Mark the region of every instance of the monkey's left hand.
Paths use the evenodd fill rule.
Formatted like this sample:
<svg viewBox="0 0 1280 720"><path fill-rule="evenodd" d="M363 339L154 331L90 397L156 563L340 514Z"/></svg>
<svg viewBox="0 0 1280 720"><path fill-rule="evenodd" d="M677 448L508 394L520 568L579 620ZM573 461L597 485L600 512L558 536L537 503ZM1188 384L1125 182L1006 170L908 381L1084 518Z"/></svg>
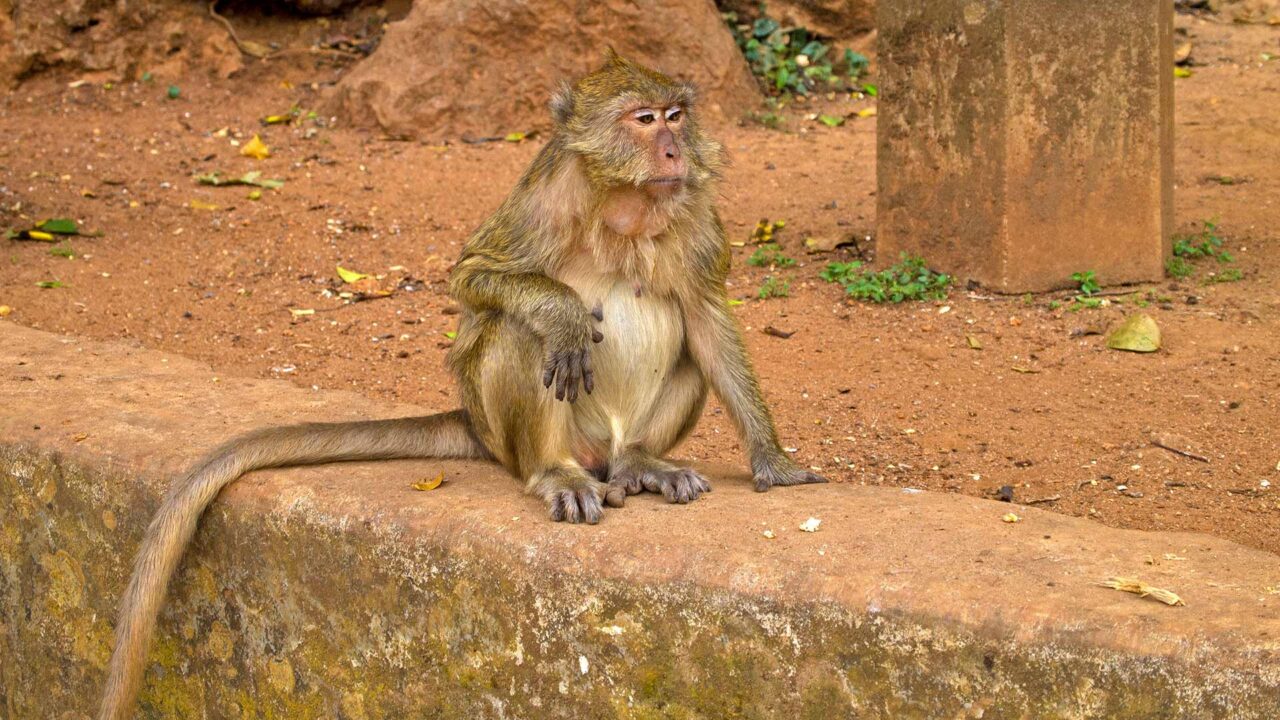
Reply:
<svg viewBox="0 0 1280 720"><path fill-rule="evenodd" d="M811 471L800 467L788 458L782 455L777 455L766 460L753 462L753 477L756 492L763 492L774 486L781 486L820 483L828 483L828 479Z"/></svg>

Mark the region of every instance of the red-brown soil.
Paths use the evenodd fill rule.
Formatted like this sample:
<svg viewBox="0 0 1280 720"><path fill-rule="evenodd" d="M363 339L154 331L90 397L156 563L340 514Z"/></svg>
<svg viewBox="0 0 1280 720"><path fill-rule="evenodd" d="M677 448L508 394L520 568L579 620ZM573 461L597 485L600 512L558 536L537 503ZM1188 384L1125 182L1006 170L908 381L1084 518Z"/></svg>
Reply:
<svg viewBox="0 0 1280 720"><path fill-rule="evenodd" d="M734 160L724 184L722 208L732 241L745 241L760 217L788 220L779 240L801 263L790 271L791 297L763 302L753 297L766 272L744 264L751 248L736 249L732 294L748 301L736 308L785 445L838 482L896 485L984 496L1010 484L1016 500L1122 527L1203 531L1280 552L1280 407L1280 219L1280 60L1265 62L1260 53L1280 54L1280 36L1273 27L1216 25L1183 17L1195 40L1195 74L1177 84L1177 222L1184 232L1215 216L1245 278L1236 283L1204 285L1205 262L1194 279L1131 288L1154 299L1146 309L1164 329L1165 349L1147 356L1107 350L1101 336L1078 331L1106 327L1134 308L1132 299L1112 296L1112 306L1073 313L1049 304L1067 296L995 297L958 287L947 302L882 306L850 302L817 275L825 262L852 257L848 248L821 257L804 254L804 237L874 236L875 117L830 128L805 119L808 108L790 108L787 133L754 125L716 128ZM432 146L309 122L261 128L259 117L320 103L312 83L332 82L334 67L300 55L289 61L253 62L231 81L207 81L203 75L118 85L67 87L68 78L37 77L8 96L0 110L0 223L14 228L51 215L73 217L103 236L71 239L76 258L51 257L47 243L7 241L0 271L0 304L13 308L4 320L61 333L130 341L208 361L219 375L278 377L305 387L356 389L371 398L403 400L442 410L455 406L454 387L442 364L455 319L445 292L447 272L466 236L500 201L538 148L538 141ZM721 409L714 403L680 455L698 461L741 462L742 449ZM243 187L200 187L192 175L218 170L234 176L255 169L287 183L254 202ZM337 297L336 265L382 276L356 287L396 289L389 297L349 304ZM243 157L230 141L257 133L273 148L262 162ZM1151 445L1153 433L1175 433L1206 463ZM761 333L766 324L797 332L785 340ZM182 88L177 100L164 97L170 82ZM41 290L36 283L56 279L66 286ZM192 200L219 206L216 210L192 208Z"/></svg>

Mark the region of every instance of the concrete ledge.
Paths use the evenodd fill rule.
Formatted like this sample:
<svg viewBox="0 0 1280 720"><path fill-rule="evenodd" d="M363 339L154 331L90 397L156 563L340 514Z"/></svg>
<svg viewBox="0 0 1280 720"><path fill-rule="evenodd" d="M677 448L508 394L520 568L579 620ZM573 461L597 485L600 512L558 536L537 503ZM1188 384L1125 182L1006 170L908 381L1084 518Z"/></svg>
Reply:
<svg viewBox="0 0 1280 720"><path fill-rule="evenodd" d="M650 496L634 498L595 528L544 522L542 508L493 466L417 460L254 473L225 492L206 518L165 611L148 673L141 717L156 718L1086 718L1274 718L1280 703L1280 627L1280 557L1205 536L1119 531L1051 513L962 497L831 485L754 494L742 474L713 471L717 492L689 506L669 506ZM269 423L423 412L375 405L353 394L308 392L279 382L222 378L196 362L133 348L59 337L0 322L0 697L0 717L84 718L96 698L108 653L111 625L131 555L171 473L233 433ZM1181 593L1188 605L1177 609L1094 585L1110 575L1132 575ZM408 484L443 470L452 481L430 493L414 492ZM824 521L814 535L795 529L810 514ZM1016 525L999 521L1012 508L1026 518Z"/></svg>

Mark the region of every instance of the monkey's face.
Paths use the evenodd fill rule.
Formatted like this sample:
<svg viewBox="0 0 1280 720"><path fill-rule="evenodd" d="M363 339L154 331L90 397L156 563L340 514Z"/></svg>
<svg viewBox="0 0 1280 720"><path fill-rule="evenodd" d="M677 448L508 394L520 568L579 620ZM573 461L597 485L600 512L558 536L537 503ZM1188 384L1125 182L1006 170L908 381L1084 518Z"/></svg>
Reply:
<svg viewBox="0 0 1280 720"><path fill-rule="evenodd" d="M704 138L698 130L694 110L696 92L692 86L612 54L604 66L572 86L562 86L550 105L565 148L578 156L592 184L601 189L625 186L636 187L655 199L682 197L687 189L704 188L717 176L722 162L720 145Z"/></svg>
<svg viewBox="0 0 1280 720"><path fill-rule="evenodd" d="M664 107L658 104L636 107L625 114L620 121L629 136L630 144L636 154L647 159L648 171L642 175L641 187L651 196L662 197L676 193L683 187L688 178L688 167L682 147L683 124L685 119L685 109L679 104L672 104Z"/></svg>

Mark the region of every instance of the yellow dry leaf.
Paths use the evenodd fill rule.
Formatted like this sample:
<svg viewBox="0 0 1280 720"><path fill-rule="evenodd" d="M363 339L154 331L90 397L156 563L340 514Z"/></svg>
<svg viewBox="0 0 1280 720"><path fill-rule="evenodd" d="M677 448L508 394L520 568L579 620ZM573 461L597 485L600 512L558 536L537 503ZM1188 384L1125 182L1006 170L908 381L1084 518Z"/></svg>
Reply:
<svg viewBox="0 0 1280 720"><path fill-rule="evenodd" d="M210 210L208 211L218 210L219 206L215 204L205 202L197 199L194 199L189 202L189 206L194 209L201 210Z"/></svg>
<svg viewBox="0 0 1280 720"><path fill-rule="evenodd" d="M444 480L444 473L443 471L433 478L432 478L412 484L413 489L420 491L430 491L438 488Z"/></svg>
<svg viewBox="0 0 1280 720"><path fill-rule="evenodd" d="M336 271L338 275L344 283L354 283L362 279L369 277L369 275L344 268L340 266L336 266Z"/></svg>
<svg viewBox="0 0 1280 720"><path fill-rule="evenodd" d="M508 142L519 142L523 140L527 137L527 134L523 132L513 132L506 135L504 139Z"/></svg>
<svg viewBox="0 0 1280 720"><path fill-rule="evenodd" d="M305 316L314 315L315 311L314 309L310 309L290 308L289 310L293 317L298 317Z"/></svg>
<svg viewBox="0 0 1280 720"><path fill-rule="evenodd" d="M45 241L51 242L55 240L54 235L42 231L30 230L26 233L30 238Z"/></svg>
<svg viewBox="0 0 1280 720"><path fill-rule="evenodd" d="M1105 587L1139 595L1141 597L1150 597L1172 606L1186 605L1184 601L1176 594L1167 590L1148 585L1140 580L1130 578L1114 577L1100 584Z"/></svg>
<svg viewBox="0 0 1280 720"><path fill-rule="evenodd" d="M255 158L261 160L270 156L270 149L261 139L256 133L251 140L246 143L241 147L240 154L246 156Z"/></svg>
<svg viewBox="0 0 1280 720"><path fill-rule="evenodd" d="M857 111L856 115L861 118L865 118L875 116L877 113L877 109L874 107L870 107L859 111Z"/></svg>
<svg viewBox="0 0 1280 720"><path fill-rule="evenodd" d="M6 317L11 314L12 310L11 306L5 305L0 305L0 317Z"/></svg>
<svg viewBox="0 0 1280 720"><path fill-rule="evenodd" d="M1007 523L1016 523L1021 521L1020 517L1014 513L1011 512L1006 514L1002 518L1002 520Z"/></svg>
<svg viewBox="0 0 1280 720"><path fill-rule="evenodd" d="M242 52L258 58L264 58L272 54L272 49L267 45L253 41L247 40L241 40L238 44Z"/></svg>

